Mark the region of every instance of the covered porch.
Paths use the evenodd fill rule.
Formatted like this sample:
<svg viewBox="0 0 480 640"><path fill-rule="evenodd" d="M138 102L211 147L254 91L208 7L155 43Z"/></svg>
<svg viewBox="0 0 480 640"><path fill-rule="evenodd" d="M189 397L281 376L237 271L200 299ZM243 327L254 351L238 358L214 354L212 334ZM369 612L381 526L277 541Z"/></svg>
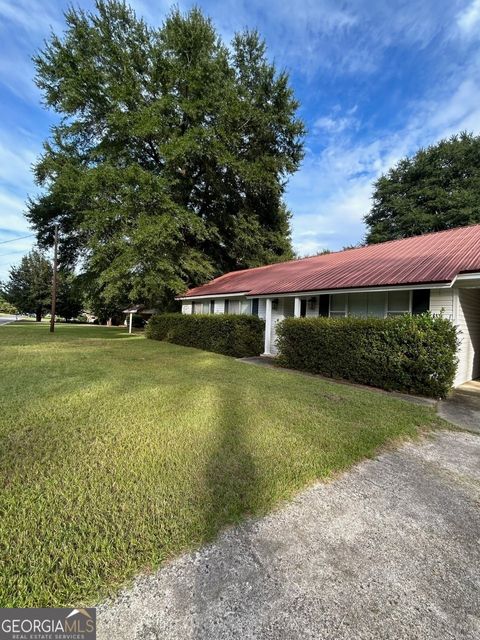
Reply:
<svg viewBox="0 0 480 640"><path fill-rule="evenodd" d="M442 315L450 320L457 326L459 338L458 365L454 386L457 387L471 380L480 379L480 278L478 274L460 274L453 286L448 285L429 288L417 287L398 287L384 290L356 291L291 295L265 296L259 300L259 313L265 320L265 339L263 356L277 356L276 337L276 324L287 317L316 317L320 316L339 317L355 316L360 317L386 317L398 315L422 313L429 310L435 315Z"/></svg>
<svg viewBox="0 0 480 640"><path fill-rule="evenodd" d="M454 320L459 332L458 367L455 382L456 387L470 381L480 378L480 278L478 274L462 274L457 279L454 289Z"/></svg>
<svg viewBox="0 0 480 640"><path fill-rule="evenodd" d="M352 291L336 291L338 292L292 295L281 295L277 297L266 297L260 300L260 308L265 319L265 347L263 356L275 356L277 352L276 345L276 327L277 323L288 317L335 317L339 318L348 316L367 317L377 317L381 318L408 313L421 313L430 309L430 289L398 287L390 290Z"/></svg>

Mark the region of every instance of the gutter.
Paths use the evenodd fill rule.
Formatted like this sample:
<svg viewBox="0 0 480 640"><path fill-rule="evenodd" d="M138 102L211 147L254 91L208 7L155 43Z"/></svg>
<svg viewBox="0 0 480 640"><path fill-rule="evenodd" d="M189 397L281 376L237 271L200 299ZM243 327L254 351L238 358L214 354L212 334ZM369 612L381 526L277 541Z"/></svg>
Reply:
<svg viewBox="0 0 480 640"><path fill-rule="evenodd" d="M217 294L208 294L196 296L179 296L174 299L182 301L221 298L245 297L247 299L283 298L286 297L311 297L319 295L349 293L376 292L383 292L403 290L434 289L450 289L454 284L458 277L449 282L439 283L429 283L398 285L390 285L366 287L314 290L282 292L278 292L259 294L251 294L248 292L244 292ZM476 278L480 277L479 273Z"/></svg>

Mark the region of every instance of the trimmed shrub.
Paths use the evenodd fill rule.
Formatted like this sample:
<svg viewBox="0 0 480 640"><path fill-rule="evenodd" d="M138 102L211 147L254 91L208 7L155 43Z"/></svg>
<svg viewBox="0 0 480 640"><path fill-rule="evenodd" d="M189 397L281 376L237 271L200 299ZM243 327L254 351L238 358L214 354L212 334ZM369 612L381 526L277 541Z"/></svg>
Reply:
<svg viewBox="0 0 480 640"><path fill-rule="evenodd" d="M452 386L456 369L457 331L450 321L442 317L434 317L429 313L411 316L406 315L384 319L376 318L288 318L277 325L277 346L279 350L278 362L283 366L356 382L385 389L419 394L432 397L444 397Z"/></svg>
<svg viewBox="0 0 480 640"><path fill-rule="evenodd" d="M147 324L146 335L149 338L166 341L180 345L192 347L236 357L256 356L262 353L264 344L264 322L256 316L240 315L205 315L199 314L189 315L178 313L154 315Z"/></svg>

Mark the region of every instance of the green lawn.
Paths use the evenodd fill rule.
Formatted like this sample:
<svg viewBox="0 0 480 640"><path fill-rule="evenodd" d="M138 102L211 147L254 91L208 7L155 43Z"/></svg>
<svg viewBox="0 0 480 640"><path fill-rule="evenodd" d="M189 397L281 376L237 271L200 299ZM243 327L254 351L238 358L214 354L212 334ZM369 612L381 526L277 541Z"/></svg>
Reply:
<svg viewBox="0 0 480 640"><path fill-rule="evenodd" d="M431 409L406 403L377 393L299 375L247 365L222 356L144 339L141 335L128 336L124 329L60 325L52 337L47 325L17 324L0 327L1 396L0 435L0 606L64 606L97 601L137 573L150 570L177 553L210 539L220 528L249 514L262 514L316 479L325 478L376 452L385 442L416 435L420 428L430 428L438 422Z"/></svg>

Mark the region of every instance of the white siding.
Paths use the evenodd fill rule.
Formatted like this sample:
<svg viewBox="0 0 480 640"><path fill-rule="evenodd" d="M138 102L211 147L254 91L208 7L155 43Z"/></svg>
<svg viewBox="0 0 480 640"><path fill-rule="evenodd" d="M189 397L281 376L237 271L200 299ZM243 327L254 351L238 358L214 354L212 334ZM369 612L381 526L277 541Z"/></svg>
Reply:
<svg viewBox="0 0 480 640"><path fill-rule="evenodd" d="M430 294L430 311L434 314L443 314L443 316L451 320L454 320L454 304L453 306L454 293L452 287L447 289L431 289Z"/></svg>
<svg viewBox="0 0 480 640"><path fill-rule="evenodd" d="M454 386L458 386L464 382L474 379L480 376L480 289L457 289L454 294L458 295L456 324L460 332L460 346L458 352L459 361Z"/></svg>

